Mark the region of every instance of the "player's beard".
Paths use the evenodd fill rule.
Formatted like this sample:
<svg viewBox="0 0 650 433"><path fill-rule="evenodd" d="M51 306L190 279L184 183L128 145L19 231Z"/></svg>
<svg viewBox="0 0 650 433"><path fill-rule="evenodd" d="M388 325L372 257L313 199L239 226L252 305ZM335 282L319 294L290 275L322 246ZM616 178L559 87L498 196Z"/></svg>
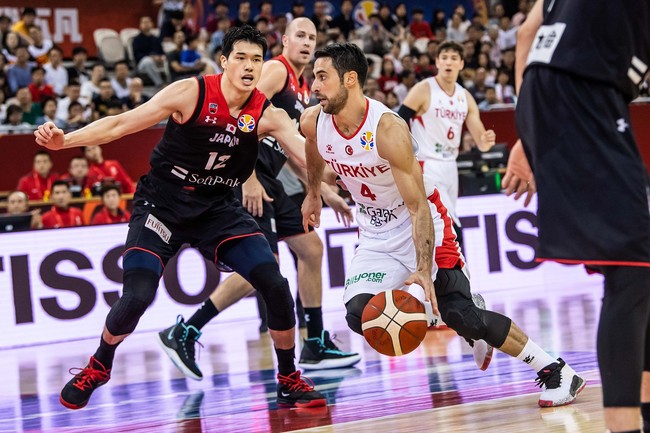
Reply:
<svg viewBox="0 0 650 433"><path fill-rule="evenodd" d="M346 86L341 86L339 92L332 98L328 98L328 104L322 109L325 113L334 115L338 114L346 104L348 96L348 92Z"/></svg>

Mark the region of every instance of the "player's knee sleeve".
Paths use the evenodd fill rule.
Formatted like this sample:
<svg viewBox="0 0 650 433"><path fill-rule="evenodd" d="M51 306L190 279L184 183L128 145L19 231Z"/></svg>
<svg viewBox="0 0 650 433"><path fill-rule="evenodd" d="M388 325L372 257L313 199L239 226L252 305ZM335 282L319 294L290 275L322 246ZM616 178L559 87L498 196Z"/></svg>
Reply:
<svg viewBox="0 0 650 433"><path fill-rule="evenodd" d="M268 320L269 329L281 331L288 330L295 326L295 320L294 303L288 282L280 273L277 262L261 264L253 268L250 273L250 282L253 286L262 296L267 304Z"/></svg>
<svg viewBox="0 0 650 433"><path fill-rule="evenodd" d="M131 249L126 251L123 258L123 268L125 272L132 269L147 269L159 275L161 275L163 271L163 266L160 258L153 253L144 250L136 249Z"/></svg>
<svg viewBox="0 0 650 433"><path fill-rule="evenodd" d="M373 296L372 294L363 293L355 296L345 304L346 308L346 320L350 329L358 334L363 335L362 326L362 314L365 307Z"/></svg>
<svg viewBox="0 0 650 433"><path fill-rule="evenodd" d="M484 339L486 335L487 329L483 319L483 311L476 307L472 301L461 294L455 292L447 295L438 300L438 304L441 316L446 325L451 328L464 338L475 340Z"/></svg>
<svg viewBox="0 0 650 433"><path fill-rule="evenodd" d="M112 307L106 319L106 326L109 332L113 335L122 335L132 333L135 329L140 318L149 306L154 300L160 277L160 274L154 272L148 269L141 269L132 269L125 271L123 279L124 283L123 293L121 297Z"/></svg>

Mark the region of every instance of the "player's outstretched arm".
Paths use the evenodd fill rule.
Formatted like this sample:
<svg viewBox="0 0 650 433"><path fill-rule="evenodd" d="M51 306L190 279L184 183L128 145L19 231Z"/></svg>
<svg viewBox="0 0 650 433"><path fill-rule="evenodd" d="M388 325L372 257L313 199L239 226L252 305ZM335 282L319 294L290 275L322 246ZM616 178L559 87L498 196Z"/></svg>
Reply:
<svg viewBox="0 0 650 433"><path fill-rule="evenodd" d="M494 146L496 137L494 130L486 130L480 118L479 110L475 100L468 90L464 90L468 105L468 113L465 122L470 133L477 144L480 151L485 152Z"/></svg>
<svg viewBox="0 0 650 433"><path fill-rule="evenodd" d="M431 301L434 313L438 314L437 304L432 277L432 265L435 240L432 216L425 193L422 172L413 153L413 148L408 127L404 120L391 114L386 114L381 117L377 131L377 150L379 155L390 163L392 173L397 187L411 215L413 230L412 236L415 244L417 269L407 280L406 284L417 283L424 288L426 299Z"/></svg>
<svg viewBox="0 0 650 433"><path fill-rule="evenodd" d="M76 131L65 134L51 122L47 122L39 127L34 133L36 143L52 150L89 145L100 145L113 141L122 137L145 129L158 123L176 112L178 120L188 119L193 113L198 94L198 83L194 78L175 82L159 92L150 100L137 108L115 116L109 116L98 120Z"/></svg>
<svg viewBox="0 0 650 433"><path fill-rule="evenodd" d="M523 78L523 73L526 66L528 55L536 34L543 22L543 0L537 0L526 19L517 32L517 36L515 68L515 88L517 95L519 93Z"/></svg>
<svg viewBox="0 0 650 433"><path fill-rule="evenodd" d="M305 157L305 140L296 127L295 123L283 109L270 105L265 111L261 119L258 134L260 139L266 136L271 136L281 143L282 147L288 154L295 164L303 168L306 166Z"/></svg>
<svg viewBox="0 0 650 433"><path fill-rule="evenodd" d="M316 106L308 109L302 114L300 122L301 130L305 137L305 148L308 176L306 197L302 204L303 224L306 231L309 225L318 227L320 223L320 215L322 207L321 196L321 185L325 163L317 148L316 133L316 122L320 107Z"/></svg>

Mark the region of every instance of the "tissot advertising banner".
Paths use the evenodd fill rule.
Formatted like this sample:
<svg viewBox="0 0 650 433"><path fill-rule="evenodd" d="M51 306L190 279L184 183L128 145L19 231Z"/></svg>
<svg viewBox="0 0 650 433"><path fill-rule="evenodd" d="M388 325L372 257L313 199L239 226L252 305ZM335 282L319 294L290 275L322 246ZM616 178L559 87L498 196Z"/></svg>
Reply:
<svg viewBox="0 0 650 433"><path fill-rule="evenodd" d="M127 224L0 234L0 348L99 336L110 305L118 299L121 287L121 255L127 230ZM534 248L536 240L536 216L533 210L523 208L520 203L501 195L460 198L458 208L464 228L465 255L471 275L473 290L485 294L489 301L490 292L514 288L525 290L539 286L577 284L593 281L580 266L567 266L550 263L534 263ZM162 329L173 323L177 314L190 315L226 274L221 274L194 250L188 247L167 265L155 301L140 321L138 332ZM324 245L323 276L323 306L325 311L343 311L342 299L346 265L350 262L357 241L357 227L345 228L339 224L330 209L324 209L319 232ZM247 298L222 313L216 321L221 323L258 317L255 299ZM281 244L280 252L281 268L295 292L296 271L285 244Z"/></svg>

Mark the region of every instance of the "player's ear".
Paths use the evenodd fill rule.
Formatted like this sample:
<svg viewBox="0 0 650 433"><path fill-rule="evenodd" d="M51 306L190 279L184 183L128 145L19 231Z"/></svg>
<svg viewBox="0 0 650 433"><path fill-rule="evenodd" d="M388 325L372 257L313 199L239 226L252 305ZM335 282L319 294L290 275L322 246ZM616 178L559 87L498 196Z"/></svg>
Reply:
<svg viewBox="0 0 650 433"><path fill-rule="evenodd" d="M344 75L346 75L344 78L344 82L347 87L351 87L355 84L354 83L358 81L358 75L356 71L349 71Z"/></svg>

